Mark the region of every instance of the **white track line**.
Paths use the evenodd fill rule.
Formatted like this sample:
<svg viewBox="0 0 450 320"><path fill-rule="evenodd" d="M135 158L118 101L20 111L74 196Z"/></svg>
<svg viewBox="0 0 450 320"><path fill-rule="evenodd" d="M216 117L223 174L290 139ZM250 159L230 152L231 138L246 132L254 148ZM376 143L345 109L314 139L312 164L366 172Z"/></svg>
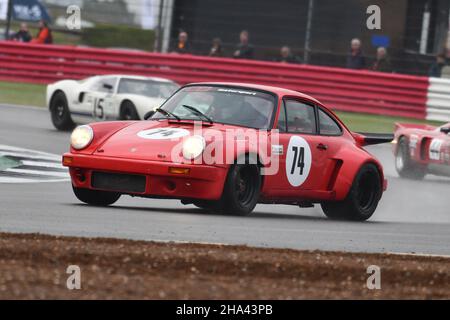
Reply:
<svg viewBox="0 0 450 320"><path fill-rule="evenodd" d="M18 157L20 161L18 166L5 169L0 171L2 174L0 177L0 183L30 183L55 182L70 181L70 176L68 170L62 166L61 160L61 156L45 152L6 145L0 145L0 156Z"/></svg>
<svg viewBox="0 0 450 320"><path fill-rule="evenodd" d="M441 255L433 254L415 253L411 253L387 252L387 254L392 255L412 256L423 257L438 257L443 258L450 259L450 255Z"/></svg>
<svg viewBox="0 0 450 320"><path fill-rule="evenodd" d="M243 244L215 243L217 242L204 242L200 241L198 242L194 241L172 240L149 239L144 240L150 242L164 243L187 244L211 245L220 246L245 246L253 248L256 247ZM450 259L450 255L427 254L421 253L413 253L391 252L356 252L346 251L343 253L347 253L368 254L387 255L408 256L426 257L435 258L441 258ZM255 246L258 248L279 249L277 248L270 247L262 246L264 247ZM312 250L291 249L297 251L310 251ZM325 249L320 251L326 251ZM333 250L328 252L334 252Z"/></svg>
<svg viewBox="0 0 450 320"><path fill-rule="evenodd" d="M35 166L52 168L61 169L67 169L59 163L49 162L33 161L27 160L23 160L21 161L22 165Z"/></svg>
<svg viewBox="0 0 450 320"><path fill-rule="evenodd" d="M12 168L8 168L10 169L3 170L3 172L7 172L23 174L25 175L28 174L44 176L58 177L67 178L69 177L69 174L65 172L45 171L34 170L26 169Z"/></svg>

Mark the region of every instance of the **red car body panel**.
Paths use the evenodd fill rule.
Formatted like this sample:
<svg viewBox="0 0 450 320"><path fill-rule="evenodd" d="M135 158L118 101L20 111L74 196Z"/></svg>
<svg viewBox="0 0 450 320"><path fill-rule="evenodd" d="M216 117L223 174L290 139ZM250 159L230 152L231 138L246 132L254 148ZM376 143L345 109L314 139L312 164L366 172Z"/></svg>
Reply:
<svg viewBox="0 0 450 320"><path fill-rule="evenodd" d="M97 171L146 175L147 179L145 191L141 193L122 192L147 197L160 197L182 199L203 199L216 200L221 197L230 164L177 163L172 160L173 149L178 141L140 139L137 135L140 131L162 127L179 128L189 131L191 135L194 129L192 123L166 120L153 121L121 122L105 122L91 124L94 134L94 141L86 148L80 151L72 149L64 155L64 159L70 159L70 163L63 161L64 165L69 167L73 185L79 188L91 188L91 172ZM309 175L301 187L294 187L289 183L286 173L286 151L279 156L280 166L277 174L264 176L261 192L260 203L297 203L302 201L315 202L342 200L347 196L355 176L364 163L373 163L378 167L382 184L386 190L387 183L384 177L382 167L378 160L364 149L358 136L349 131L341 121L318 101L306 95L290 90L267 86L230 83L209 83L201 85L220 85L262 90L277 95L277 106L272 129L276 129L283 99L288 97L317 106L333 117L342 128L342 136L311 135L287 133L279 133L279 144L287 151L291 136L300 136L306 140L310 147L313 160ZM235 141L226 141L226 143L236 145L234 159L252 153L263 163L269 162L270 154L259 154L257 149L250 144L237 145ZM228 129L239 129L239 127L221 124L208 125L208 129L220 131ZM169 173L169 168L186 168L190 173L182 175ZM271 146L272 130L266 130L265 134ZM329 146L326 150L318 150L319 143ZM206 140L206 146L215 142Z"/></svg>
<svg viewBox="0 0 450 320"><path fill-rule="evenodd" d="M428 166L432 173L435 173L445 175L450 175L450 135L447 133L441 132L441 128L450 128L450 122L440 127L421 124L408 124L396 123L394 133L395 141L399 141L403 137L407 138L411 160L418 164ZM398 144L394 144L394 153L397 153Z"/></svg>

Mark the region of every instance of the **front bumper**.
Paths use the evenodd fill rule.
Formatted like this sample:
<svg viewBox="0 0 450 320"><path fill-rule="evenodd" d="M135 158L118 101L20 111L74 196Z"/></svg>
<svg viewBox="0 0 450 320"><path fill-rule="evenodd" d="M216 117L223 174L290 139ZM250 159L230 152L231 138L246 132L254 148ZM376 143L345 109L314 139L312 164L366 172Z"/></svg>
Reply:
<svg viewBox="0 0 450 320"><path fill-rule="evenodd" d="M140 160L117 158L102 156L88 155L69 153L63 154L63 165L69 168L70 174L74 187L101 190L92 186L91 176L94 171L99 172L142 175L146 177L145 192L134 192L127 190L120 190L119 193L150 197L156 197L180 199L195 199L216 200L221 197L227 173L227 168L204 165L190 164L181 164L169 162ZM184 173L172 173L168 171L173 168L184 169Z"/></svg>

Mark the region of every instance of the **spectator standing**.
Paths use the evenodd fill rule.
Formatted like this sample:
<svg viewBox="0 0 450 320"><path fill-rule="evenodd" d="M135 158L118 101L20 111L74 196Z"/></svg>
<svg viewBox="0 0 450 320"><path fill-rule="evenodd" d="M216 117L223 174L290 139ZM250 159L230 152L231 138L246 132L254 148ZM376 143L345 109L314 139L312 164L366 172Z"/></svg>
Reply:
<svg viewBox="0 0 450 320"><path fill-rule="evenodd" d="M347 58L347 65L346 63L347 68L352 69L364 69L366 65L365 58L363 55L361 47L361 41L356 38L351 41L351 49L349 54Z"/></svg>
<svg viewBox="0 0 450 320"><path fill-rule="evenodd" d="M387 54L387 50L383 47L378 47L376 55L376 59L372 66L372 70L374 71L383 72L392 72L392 70L389 58Z"/></svg>
<svg viewBox="0 0 450 320"><path fill-rule="evenodd" d="M21 29L10 38L14 41L23 42L27 43L31 41L32 37L30 33L29 32L28 27L26 23L21 23L20 28Z"/></svg>
<svg viewBox="0 0 450 320"><path fill-rule="evenodd" d="M300 58L292 53L291 49L287 46L283 46L280 50L280 55L276 60L276 61L284 63L300 63L302 62Z"/></svg>
<svg viewBox="0 0 450 320"><path fill-rule="evenodd" d="M436 60L431 66L429 70L429 76L431 77L435 77L440 78L442 75L442 70L446 65L446 55L443 53L441 53L436 56Z"/></svg>
<svg viewBox="0 0 450 320"><path fill-rule="evenodd" d="M47 22L43 20L39 20L39 30L37 35L36 38L31 41L32 43L43 44L52 44L53 42L52 32L50 28L49 27Z"/></svg>
<svg viewBox="0 0 450 320"><path fill-rule="evenodd" d="M190 54L191 52L191 47L189 42L188 41L188 33L184 31L181 31L178 36L178 40L175 46L172 51L172 52L180 54Z"/></svg>
<svg viewBox="0 0 450 320"><path fill-rule="evenodd" d="M233 55L234 58L241 59L253 59L254 57L254 50L253 46L249 43L249 35L248 31L244 30L240 32L240 42L237 47Z"/></svg>
<svg viewBox="0 0 450 320"><path fill-rule="evenodd" d="M211 48L209 52L209 56L214 57L221 57L223 56L223 52L221 40L220 38L214 38L212 42L212 44Z"/></svg>

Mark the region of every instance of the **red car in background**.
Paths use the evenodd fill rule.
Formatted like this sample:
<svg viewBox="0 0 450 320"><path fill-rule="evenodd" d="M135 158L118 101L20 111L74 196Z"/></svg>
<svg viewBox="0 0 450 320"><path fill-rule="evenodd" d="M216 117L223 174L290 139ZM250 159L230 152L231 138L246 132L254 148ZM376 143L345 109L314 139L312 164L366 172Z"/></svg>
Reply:
<svg viewBox="0 0 450 320"><path fill-rule="evenodd" d="M423 179L426 174L431 174L450 177L450 122L440 127L421 124L404 124L396 123L394 134L395 137L394 142L395 167L401 177L413 179Z"/></svg>
<svg viewBox="0 0 450 320"><path fill-rule="evenodd" d="M201 83L187 85L180 89L160 107L146 116L147 121L110 122L95 123L75 129L71 137L71 151L63 155L63 164L70 168L73 190L78 199L88 204L104 206L112 204L122 195L156 198L180 199L185 204L193 204L203 209L237 215L246 215L252 212L257 203L286 204L308 207L320 203L324 212L329 218L362 221L371 217L387 185L381 164L362 147L369 144L391 142L393 135L366 135L351 132L333 113L312 97L294 91L268 86L228 83Z"/></svg>

